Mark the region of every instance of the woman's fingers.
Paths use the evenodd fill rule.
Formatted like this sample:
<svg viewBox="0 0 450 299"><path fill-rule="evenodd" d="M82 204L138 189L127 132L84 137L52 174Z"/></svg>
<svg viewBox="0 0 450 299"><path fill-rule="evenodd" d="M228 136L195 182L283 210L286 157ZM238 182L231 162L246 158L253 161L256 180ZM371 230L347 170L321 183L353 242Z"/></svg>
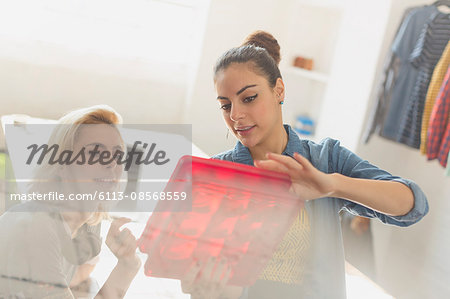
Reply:
<svg viewBox="0 0 450 299"><path fill-rule="evenodd" d="M211 257L209 257L206 264L205 265L203 269L201 274L202 278L205 278L206 280L210 280L212 276L215 265L215 258Z"/></svg>
<svg viewBox="0 0 450 299"><path fill-rule="evenodd" d="M225 275L227 271L227 262L226 258L222 258L216 262L215 270L211 277L213 281L218 283L222 281L223 278L225 278Z"/></svg>
<svg viewBox="0 0 450 299"><path fill-rule="evenodd" d="M137 245L137 241L136 239L129 229L125 228L115 237L120 246L118 253L119 256L126 256L132 254L136 251Z"/></svg>
<svg viewBox="0 0 450 299"><path fill-rule="evenodd" d="M202 267L200 263L196 262L189 270L181 281L181 285L183 293L190 293L195 298L217 298L223 290L229 279L231 272L231 268L229 267L225 258L219 259L211 256Z"/></svg>
<svg viewBox="0 0 450 299"><path fill-rule="evenodd" d="M137 246L137 240L128 228L120 229L121 226L131 221L132 220L128 218L123 217L114 220L111 224L109 231L108 231L106 243L115 256L120 259L121 258L126 257L135 253Z"/></svg>
<svg viewBox="0 0 450 299"><path fill-rule="evenodd" d="M137 247L137 243L136 239L129 229L128 228L124 228L116 237L116 240L120 243L128 245L135 248Z"/></svg>
<svg viewBox="0 0 450 299"><path fill-rule="evenodd" d="M130 220L132 219L125 217L119 217L121 218L114 219L111 224L110 228L108 232L107 237L114 237L120 233L120 227L125 224L132 221Z"/></svg>
<svg viewBox="0 0 450 299"><path fill-rule="evenodd" d="M206 298L218 298L220 294L223 290L223 286L228 282L228 278L226 277L226 273L228 269L227 261L225 257L220 259L217 258L213 258L205 274L206 278L210 280L207 286L205 286Z"/></svg>
<svg viewBox="0 0 450 299"><path fill-rule="evenodd" d="M215 281L214 276L214 271L217 270L216 264L217 260L215 257L209 257L207 261L200 274L200 279L201 283L199 285L200 290L206 297L211 298L214 292L214 291L217 287L217 281Z"/></svg>
<svg viewBox="0 0 450 299"><path fill-rule="evenodd" d="M256 161L255 166L265 169L284 173L288 174L292 179L298 178L302 173L302 171L310 167L310 164L304 162L305 158L302 157L298 160L289 156L280 155L272 153L268 153L267 156L268 160ZM300 159L303 158L304 160Z"/></svg>
<svg viewBox="0 0 450 299"><path fill-rule="evenodd" d="M313 167L313 166L310 161L303 156L296 152L295 151L294 156L295 160L299 162L305 169L309 169L309 168Z"/></svg>
<svg viewBox="0 0 450 299"><path fill-rule="evenodd" d="M191 265L189 269L181 281L181 285L183 293L191 293L193 289L195 280L199 274L200 270L200 262L198 261L194 261Z"/></svg>
<svg viewBox="0 0 450 299"><path fill-rule="evenodd" d="M309 160L297 153L294 153L293 157L271 153L267 153L267 160L255 162L255 166L270 170L286 173L290 176L292 182L290 191L298 196L303 200L308 200L322 197L331 192L332 188L329 176L323 173L314 167Z"/></svg>
<svg viewBox="0 0 450 299"><path fill-rule="evenodd" d="M310 161L298 153L294 153L293 157L289 156L276 154L272 153L268 153L267 156L268 160L260 161L258 163L265 162L271 167L264 169L268 169L287 173L291 175L291 177L294 175L299 174L299 171L306 170L311 170L311 168L314 168ZM270 160L272 162L269 164Z"/></svg>
<svg viewBox="0 0 450 299"><path fill-rule="evenodd" d="M361 235L365 233L369 228L370 222L370 220L371 219L362 217L356 216L352 219L350 228L358 235Z"/></svg>
<svg viewBox="0 0 450 299"><path fill-rule="evenodd" d="M297 169L298 171L299 165L301 169L305 168L310 168L311 164L306 158L297 153L294 153L294 158L293 160L291 156L281 155L273 153L268 153L267 155L268 159L274 160L279 162L286 166L287 168L292 169Z"/></svg>
<svg viewBox="0 0 450 299"><path fill-rule="evenodd" d="M218 278L219 284L219 288L221 289L225 287L229 280L231 275L231 268L226 261L224 261L222 262L223 268L221 272L220 270L220 275Z"/></svg>
<svg viewBox="0 0 450 299"><path fill-rule="evenodd" d="M254 163L256 167L264 169L278 172L287 173L289 172L289 169L283 164L277 161L271 160L257 160L259 161L255 161Z"/></svg>
<svg viewBox="0 0 450 299"><path fill-rule="evenodd" d="M137 244L137 240L128 228L124 228L120 233L118 237L117 237L119 242L121 242L123 247L123 251L122 255L128 255L133 253L136 252Z"/></svg>

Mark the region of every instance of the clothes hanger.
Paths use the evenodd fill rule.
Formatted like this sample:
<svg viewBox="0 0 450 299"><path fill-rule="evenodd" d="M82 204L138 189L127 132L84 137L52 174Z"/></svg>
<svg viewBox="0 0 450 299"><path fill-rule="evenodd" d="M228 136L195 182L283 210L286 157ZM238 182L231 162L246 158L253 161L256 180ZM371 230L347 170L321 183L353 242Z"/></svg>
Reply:
<svg viewBox="0 0 450 299"><path fill-rule="evenodd" d="M450 1L448 0L440 0L433 3L434 6L443 6L441 5L445 6L450 7Z"/></svg>
<svg viewBox="0 0 450 299"><path fill-rule="evenodd" d="M450 1L448 0L441 0L434 2L432 5L436 7L439 11L443 13L448 14L450 13Z"/></svg>

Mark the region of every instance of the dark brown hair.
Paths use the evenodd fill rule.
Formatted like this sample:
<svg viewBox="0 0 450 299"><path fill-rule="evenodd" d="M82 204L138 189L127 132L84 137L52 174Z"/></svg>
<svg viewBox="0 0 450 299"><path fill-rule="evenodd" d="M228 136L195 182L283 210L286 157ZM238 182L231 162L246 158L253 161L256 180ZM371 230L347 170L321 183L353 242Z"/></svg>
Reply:
<svg viewBox="0 0 450 299"><path fill-rule="evenodd" d="M277 41L270 33L263 31L255 31L246 38L240 47L233 48L225 52L217 61L214 68L214 79L215 81L218 72L225 69L233 63L246 63L251 62L255 72L265 77L268 81L270 86L274 87L278 78L282 78L278 65L281 59L280 56L280 47Z"/></svg>

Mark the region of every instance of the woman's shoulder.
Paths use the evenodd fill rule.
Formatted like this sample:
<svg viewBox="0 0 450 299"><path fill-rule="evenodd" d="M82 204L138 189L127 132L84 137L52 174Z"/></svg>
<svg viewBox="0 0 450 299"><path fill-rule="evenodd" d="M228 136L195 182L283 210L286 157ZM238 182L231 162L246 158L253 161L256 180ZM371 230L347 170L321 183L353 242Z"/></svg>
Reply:
<svg viewBox="0 0 450 299"><path fill-rule="evenodd" d="M0 254L5 258L0 260L0 276L3 276L4 280L0 282L0 290L3 283L7 284L6 293L12 295L18 293L25 294L24 296L28 298L42 298L47 296L41 296L42 292L48 295L52 292L62 292L51 298L63 298L62 293L66 294L69 274L74 267L70 262L66 262L63 256L62 242L60 233L61 223L50 213L39 211L23 211L21 206L20 208L5 212L0 218ZM8 279L8 277L17 277L21 279ZM28 282L42 282L42 284L30 283Z"/></svg>
<svg viewBox="0 0 450 299"><path fill-rule="evenodd" d="M306 139L300 139L296 146L291 148L289 154L293 155L294 152L297 152L310 161L313 166L323 172L333 172L336 167L335 163L338 160L342 153L342 148L339 141L335 139L327 137L318 142Z"/></svg>
<svg viewBox="0 0 450 299"><path fill-rule="evenodd" d="M325 138L320 141L315 141L301 137L296 132L291 126L285 124L284 126L288 134L288 143L285 151L289 154L290 153L297 152L305 156L314 156L315 153L331 150L340 144L338 140L328 137Z"/></svg>
<svg viewBox="0 0 450 299"><path fill-rule="evenodd" d="M340 142L335 139L327 137L319 142L314 141L306 139L297 139L298 141L288 145L289 149L286 151L298 152L303 155L307 157L313 157L321 153L322 155L326 152L332 152L340 147ZM211 158L221 160L234 161L233 157L236 152L243 149L235 147L212 156Z"/></svg>
<svg viewBox="0 0 450 299"><path fill-rule="evenodd" d="M15 207L3 214L0 218L0 235L9 239L14 239L14 240L27 243L31 239L44 242L47 242L56 238L58 229L61 227L61 222L55 214L49 212L30 210L24 206L28 204L21 204L21 207Z"/></svg>
<svg viewBox="0 0 450 299"><path fill-rule="evenodd" d="M333 147L340 144L340 141L336 139L334 139L330 137L326 137L321 140L316 142L316 141L304 139L303 140L308 146L313 147Z"/></svg>
<svg viewBox="0 0 450 299"><path fill-rule="evenodd" d="M224 160L231 161L233 160L232 157L234 149L229 149L229 150L222 152L218 154L212 156L211 158L213 159Z"/></svg>
<svg viewBox="0 0 450 299"><path fill-rule="evenodd" d="M322 155L326 153L332 153L340 148L340 141L329 137L327 137L317 142L312 140L304 139L300 139L297 148L293 151L296 151L305 156L309 156L313 157L320 154Z"/></svg>

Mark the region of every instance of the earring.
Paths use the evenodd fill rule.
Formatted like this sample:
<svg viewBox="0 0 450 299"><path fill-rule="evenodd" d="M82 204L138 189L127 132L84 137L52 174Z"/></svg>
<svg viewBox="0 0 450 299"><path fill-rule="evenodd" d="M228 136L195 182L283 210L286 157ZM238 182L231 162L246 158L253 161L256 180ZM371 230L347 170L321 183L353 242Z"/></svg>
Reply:
<svg viewBox="0 0 450 299"><path fill-rule="evenodd" d="M229 136L229 129L227 129L226 138L227 140Z"/></svg>
<svg viewBox="0 0 450 299"><path fill-rule="evenodd" d="M284 104L284 101L280 101L279 104L282 105Z"/></svg>

